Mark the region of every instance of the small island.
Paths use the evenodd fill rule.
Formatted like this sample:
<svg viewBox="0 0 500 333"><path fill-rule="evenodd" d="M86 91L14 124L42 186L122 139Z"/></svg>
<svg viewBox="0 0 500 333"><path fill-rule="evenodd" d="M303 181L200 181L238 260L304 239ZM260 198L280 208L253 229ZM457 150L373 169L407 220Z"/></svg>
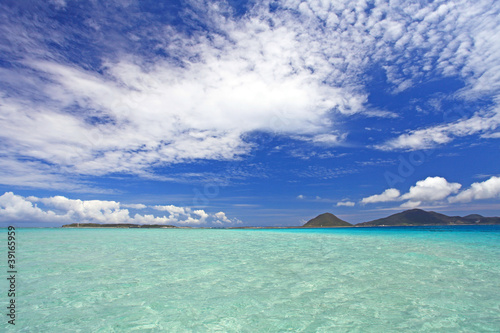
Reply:
<svg viewBox="0 0 500 333"><path fill-rule="evenodd" d="M88 223L73 223L71 224L64 225L61 227L66 228L179 228L179 227L172 225L166 225L152 224L151 225L143 224L145 225L133 224L122 223L118 224L110 224Z"/></svg>

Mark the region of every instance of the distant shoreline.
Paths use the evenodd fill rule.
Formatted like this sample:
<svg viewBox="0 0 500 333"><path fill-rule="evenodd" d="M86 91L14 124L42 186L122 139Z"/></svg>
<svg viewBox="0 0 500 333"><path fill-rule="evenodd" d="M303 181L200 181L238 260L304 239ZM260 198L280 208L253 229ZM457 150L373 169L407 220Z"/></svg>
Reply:
<svg viewBox="0 0 500 333"><path fill-rule="evenodd" d="M380 228L403 227L434 227L439 226L443 227L448 226L486 226L499 225L497 224L422 224L420 225L364 225L356 226L358 225L346 226L332 226L310 227L295 226L283 227L262 226L262 227L199 227L147 227L128 227L105 225L107 226L95 226L89 227L85 226L79 227L69 227L65 226L57 227L37 227L40 228L53 228L76 229L188 229L197 230L201 229L224 230L266 229L333 229L356 228Z"/></svg>

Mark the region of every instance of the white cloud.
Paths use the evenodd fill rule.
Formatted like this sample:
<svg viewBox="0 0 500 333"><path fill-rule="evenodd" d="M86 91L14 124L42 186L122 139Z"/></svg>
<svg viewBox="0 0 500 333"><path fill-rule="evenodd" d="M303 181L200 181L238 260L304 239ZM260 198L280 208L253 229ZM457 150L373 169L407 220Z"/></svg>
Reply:
<svg viewBox="0 0 500 333"><path fill-rule="evenodd" d="M413 202L424 201L435 201L442 200L449 196L450 194L457 193L461 187L461 184L457 183L449 183L445 178L441 177L427 177L425 180L417 181L416 185L411 187L408 193L401 196L401 200L409 200Z"/></svg>
<svg viewBox="0 0 500 333"><path fill-rule="evenodd" d="M181 215L185 215L191 210L188 208L180 207L172 205L156 205L151 208L153 208L160 211L166 211L170 213L171 214L178 215L183 214Z"/></svg>
<svg viewBox="0 0 500 333"><path fill-rule="evenodd" d="M224 224L238 223L242 223L241 221L235 218L236 219L229 219L224 212L219 212L214 214L215 221L213 222L216 224Z"/></svg>
<svg viewBox="0 0 500 333"><path fill-rule="evenodd" d="M347 90L322 84L324 72L311 73L295 50L300 47L300 41L295 40L295 33L285 28L273 29L256 20L250 20L239 26L224 27L229 34L228 40L219 38L221 44L216 47L203 36L198 36L195 45L181 45L182 52L198 52L202 60L197 62L186 62L183 68L164 62L158 62L149 70L125 60L115 63L108 63L106 75L101 75L72 66L44 61L27 61L24 65L31 66L48 80L37 88L51 101L46 104L21 102L13 98L3 97L2 110L7 116L1 119L2 136L8 143L11 154L48 162L67 170L85 175L101 175L114 172L133 173L146 176L149 165L180 162L196 159L230 160L249 151L250 146L241 139L243 133L259 130L305 136L311 135L310 141L332 145L340 140L342 136L326 134L312 135L328 128L327 113L334 108L341 110L359 110L362 102ZM75 105L82 109L79 113L60 112ZM99 123L89 123L90 118L99 119Z"/></svg>
<svg viewBox="0 0 500 333"><path fill-rule="evenodd" d="M34 199L35 202L40 202L49 207L53 207L57 210L62 212L69 217L73 217L79 220L86 221L96 221L100 223L124 223L123 221L129 220L129 210L120 208L120 203L115 201L89 200L69 199L62 196L55 196L48 198Z"/></svg>
<svg viewBox="0 0 500 333"><path fill-rule="evenodd" d="M382 194L369 196L370 197L363 198L361 202L364 204L369 203L385 202L396 201L400 200L400 191L396 189L392 188L385 190Z"/></svg>
<svg viewBox="0 0 500 333"><path fill-rule="evenodd" d="M5 192L0 198L0 221L8 222L23 221L31 221L33 220L43 222L60 222L65 221L64 216L57 216L54 212L49 210L45 211L39 208L31 202L26 200L22 197L11 192Z"/></svg>
<svg viewBox="0 0 500 333"><path fill-rule="evenodd" d="M338 145L343 141L344 141L347 136L346 134L339 135L333 134L319 134L321 135L316 135L312 137L313 138L309 140L313 142L314 143L329 146L334 146Z"/></svg>
<svg viewBox="0 0 500 333"><path fill-rule="evenodd" d="M303 195L298 195L297 198L298 199L303 200L301 199L305 199L305 196Z"/></svg>
<svg viewBox="0 0 500 333"><path fill-rule="evenodd" d="M420 201L412 201L410 200L400 205L401 208L410 209L416 208L420 206L423 203Z"/></svg>
<svg viewBox="0 0 500 333"><path fill-rule="evenodd" d="M225 224L242 223L236 218L229 219L223 211L215 214L209 214L202 210L192 210L188 207L179 207L171 205L159 206L161 210L169 212L170 216L156 216L152 214L136 214L132 217L127 209L121 208L126 206L138 209L146 209L145 204L122 205L115 201L70 199L63 196L57 196L45 198L31 197L23 197L6 191L0 198L0 222L58 223L65 224L78 222L83 223L95 223L112 224L121 223L154 224L195 225L207 225L225 223ZM38 207L39 203L44 207Z"/></svg>
<svg viewBox="0 0 500 333"><path fill-rule="evenodd" d="M139 209L143 209L147 208L147 206L143 204L121 204L122 207L126 208Z"/></svg>
<svg viewBox="0 0 500 333"><path fill-rule="evenodd" d="M417 181L415 186L410 187L409 192L401 195L399 190L393 188L385 190L382 194L370 196L361 200L362 204L382 202L400 201L409 200L402 204L401 207L408 208L414 208L418 206L423 202L431 202L443 200L450 195L458 192L462 185L458 183L449 183L444 177L428 177L424 180Z"/></svg>
<svg viewBox="0 0 500 333"><path fill-rule="evenodd" d="M208 214L203 210L194 210L193 212L194 214L199 216L200 220L200 221L204 222L209 216L209 214Z"/></svg>
<svg viewBox="0 0 500 333"><path fill-rule="evenodd" d="M474 200L489 199L496 198L500 198L500 177L493 176L489 179L485 181L473 183L470 188L461 192L457 195L453 197L448 198L449 203L466 202L470 202Z"/></svg>
<svg viewBox="0 0 500 333"><path fill-rule="evenodd" d="M219 212L215 214L215 217L218 219L219 223L225 222L229 222L229 220L226 216L225 213L221 212Z"/></svg>
<svg viewBox="0 0 500 333"><path fill-rule="evenodd" d="M0 154L0 183L6 185L48 189L56 189L74 192L99 193L111 193L111 191L96 187L80 179L74 175L65 172L60 169L39 161L32 161L26 160L20 161L12 156L7 156Z"/></svg>
<svg viewBox="0 0 500 333"><path fill-rule="evenodd" d="M480 137L484 138L500 138L500 132L493 132L495 133L490 133L484 134Z"/></svg>
<svg viewBox="0 0 500 333"><path fill-rule="evenodd" d="M475 115L469 119L457 121L453 123L436 126L409 132L389 141L382 145L376 147L383 150L406 149L412 150L419 149L428 149L441 144L445 144L453 140L454 137L461 137L481 133L484 138L495 138L495 134L488 134L493 131L500 125L500 109L496 109L495 113L491 113L487 115Z"/></svg>
<svg viewBox="0 0 500 333"><path fill-rule="evenodd" d="M355 203L350 201L340 201L342 202L337 202L337 206L342 206L351 207L355 206Z"/></svg>
<svg viewBox="0 0 500 333"><path fill-rule="evenodd" d="M209 218L212 217L214 221L211 221L216 224L219 224L219 213L213 214L212 216L208 214L203 210L193 210L188 207L180 207L172 205L157 205L152 207L153 209L161 211L165 211L170 214L168 219L178 221L177 223L186 224L197 225L206 223ZM233 223L234 221L230 220L226 217L228 223Z"/></svg>

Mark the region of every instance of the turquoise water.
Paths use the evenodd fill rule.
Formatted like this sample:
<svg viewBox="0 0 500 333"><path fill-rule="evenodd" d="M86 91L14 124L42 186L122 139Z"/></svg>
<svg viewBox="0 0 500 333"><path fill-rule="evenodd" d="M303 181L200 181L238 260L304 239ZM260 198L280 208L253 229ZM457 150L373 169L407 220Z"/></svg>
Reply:
<svg viewBox="0 0 500 333"><path fill-rule="evenodd" d="M84 229L17 229L17 308L16 331L25 332L500 332L500 227L469 227L387 228L258 230ZM6 303L6 279L2 278L2 309ZM11 331L4 314L0 327ZM2 275L7 271L5 258L0 264ZM6 229L0 235L6 241Z"/></svg>

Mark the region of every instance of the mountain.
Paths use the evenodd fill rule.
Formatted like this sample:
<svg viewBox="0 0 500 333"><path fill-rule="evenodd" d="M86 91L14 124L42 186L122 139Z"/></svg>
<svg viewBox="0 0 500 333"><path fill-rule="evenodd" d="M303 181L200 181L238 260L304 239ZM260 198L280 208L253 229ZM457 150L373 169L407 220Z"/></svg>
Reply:
<svg viewBox="0 0 500 333"><path fill-rule="evenodd" d="M469 224L500 224L500 217L484 217L480 215L476 214L473 214L463 217L463 219L467 220Z"/></svg>
<svg viewBox="0 0 500 333"><path fill-rule="evenodd" d="M401 226L434 225L456 225L479 224L500 224L500 218L496 217L486 217L476 214L468 215L464 217L456 216L450 216L430 211L426 211L419 209L412 209L383 218L367 222L356 224L356 226Z"/></svg>
<svg viewBox="0 0 500 333"><path fill-rule="evenodd" d="M353 225L349 223L340 219L334 215L330 213L324 213L310 220L305 224L304 223L303 227L348 227Z"/></svg>

